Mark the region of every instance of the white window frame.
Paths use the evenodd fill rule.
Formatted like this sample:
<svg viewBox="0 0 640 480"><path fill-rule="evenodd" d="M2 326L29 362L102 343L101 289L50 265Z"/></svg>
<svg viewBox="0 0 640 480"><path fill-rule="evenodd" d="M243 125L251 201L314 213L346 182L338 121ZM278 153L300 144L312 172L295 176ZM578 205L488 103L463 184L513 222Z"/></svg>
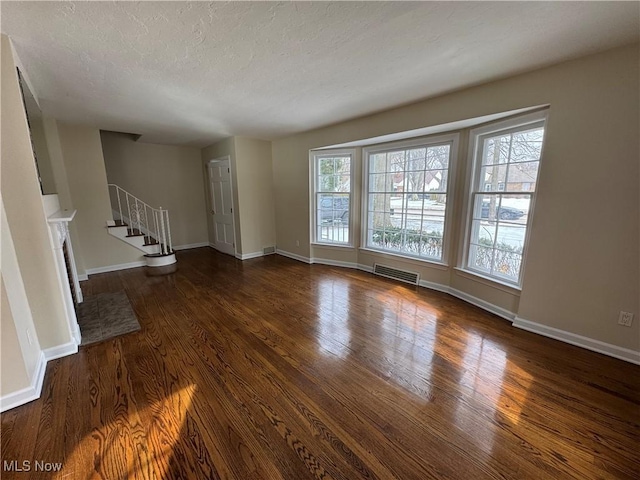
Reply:
<svg viewBox="0 0 640 480"><path fill-rule="evenodd" d="M460 261L457 269L477 277L499 284L507 286L519 291L522 287L532 223L541 169L543 162L547 131L548 109L490 124L471 130L469 136L469 149L467 162L468 170L466 185L465 211L463 216L464 226L464 240L461 244ZM482 150L484 138L501 133L512 133L529 128L537 124L541 124L545 130L544 132L536 181L536 190L528 193L531 199L528 214L520 269L517 281L512 281L501 276L494 276L483 271L475 269L469 266L469 257L471 242L475 194L480 194L479 188L480 182ZM510 194L506 191L485 192L489 194Z"/></svg>
<svg viewBox="0 0 640 480"><path fill-rule="evenodd" d="M354 202L354 178L356 155L356 149L336 149L334 150L313 150L309 151L310 171L312 172L310 184L311 197L310 202L311 235L310 236L312 245L353 248L354 244L354 210L353 206ZM318 187L317 183L318 179L318 165L321 158L334 157L339 156L350 156L350 167L349 204L348 241L344 242L335 242L323 240L317 237L317 215L318 209L317 201Z"/></svg>
<svg viewBox="0 0 640 480"><path fill-rule="evenodd" d="M416 138L389 143L364 147L362 151L363 175L361 194L361 250L400 257L443 266L449 266L449 255L452 232L455 177L457 163L459 139L461 135L457 132L440 135ZM369 158L370 154L382 153L399 149L435 145L440 145L450 143L450 153L446 193L447 197L447 202L445 210L442 252L442 258L439 260L432 258L419 256L397 251L368 246L368 219L369 183Z"/></svg>

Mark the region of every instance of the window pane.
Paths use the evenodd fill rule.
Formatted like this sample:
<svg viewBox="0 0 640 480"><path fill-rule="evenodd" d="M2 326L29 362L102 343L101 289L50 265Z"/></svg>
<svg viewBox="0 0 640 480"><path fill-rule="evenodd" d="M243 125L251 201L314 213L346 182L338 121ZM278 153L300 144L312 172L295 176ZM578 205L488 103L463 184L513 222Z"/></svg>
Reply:
<svg viewBox="0 0 640 480"><path fill-rule="evenodd" d="M481 168L480 191L495 192L500 191L499 184L501 183L504 185L506 181L507 171L507 167L506 163L501 165L492 165Z"/></svg>
<svg viewBox="0 0 640 480"><path fill-rule="evenodd" d="M329 192L336 191L336 187L338 183L337 177L333 175L322 175L319 179L319 190L322 191Z"/></svg>
<svg viewBox="0 0 640 480"><path fill-rule="evenodd" d="M490 138L486 138L483 143L482 164L485 165L490 165L507 163L509 158L510 142L511 135L500 135Z"/></svg>
<svg viewBox="0 0 640 480"><path fill-rule="evenodd" d="M493 249L491 247L487 247L479 245L471 244L470 247L470 266L475 269L481 270L485 273L490 274L491 270L493 253Z"/></svg>
<svg viewBox="0 0 640 480"><path fill-rule="evenodd" d="M421 254L424 256L436 259L442 259L443 238L442 235L437 235L435 236L423 236L421 239Z"/></svg>
<svg viewBox="0 0 640 480"><path fill-rule="evenodd" d="M448 172L447 170L428 170L423 173L424 177L424 191L440 191L444 192L447 188Z"/></svg>
<svg viewBox="0 0 640 480"><path fill-rule="evenodd" d="M383 247L384 243L384 229L374 229L369 231L368 235L369 245L374 247L379 248Z"/></svg>
<svg viewBox="0 0 640 480"><path fill-rule="evenodd" d="M514 163L509 166L508 176L506 186L506 191L535 191L535 187L537 179L539 162L534 162Z"/></svg>
<svg viewBox="0 0 640 480"><path fill-rule="evenodd" d="M369 173L381 173L389 171L388 164L387 153L379 153L370 155L369 160Z"/></svg>
<svg viewBox="0 0 640 480"><path fill-rule="evenodd" d="M496 241L496 248L499 248L507 250L512 250L517 253L521 254L523 249L525 239L526 229L526 225L516 225L504 222L499 222L497 226Z"/></svg>
<svg viewBox="0 0 640 480"><path fill-rule="evenodd" d="M449 165L450 149L450 145L442 145L429 147L427 150L426 169L448 169Z"/></svg>
<svg viewBox="0 0 640 480"><path fill-rule="evenodd" d="M405 226L408 231L420 232L422 227L422 215L418 213L419 214L413 213L407 213L405 220L406 222Z"/></svg>
<svg viewBox="0 0 640 480"><path fill-rule="evenodd" d="M530 130L516 133L513 134L511 152L511 162L517 162L536 161L540 159L544 132L544 128L538 128Z"/></svg>
<svg viewBox="0 0 640 480"><path fill-rule="evenodd" d="M318 174L321 175L333 174L334 172L334 159L332 158L320 158L319 161L319 165Z"/></svg>
<svg viewBox="0 0 640 480"><path fill-rule="evenodd" d="M518 281L521 266L522 256L510 249L506 250L496 249L494 250L493 263L493 274L507 279L513 281Z"/></svg>
<svg viewBox="0 0 640 480"><path fill-rule="evenodd" d="M391 208L392 194L377 193L373 193L369 195L369 210L379 212L390 212Z"/></svg>
<svg viewBox="0 0 640 480"><path fill-rule="evenodd" d="M531 194L525 194L521 195L513 194L504 194L500 196L500 220L516 223L523 225L527 224L528 214L530 209L531 199Z"/></svg>
<svg viewBox="0 0 640 480"><path fill-rule="evenodd" d="M401 151L387 152L388 162L388 171L395 172L401 172L405 170L405 160L406 154L404 150Z"/></svg>
<svg viewBox="0 0 640 480"><path fill-rule="evenodd" d="M368 219L369 223L368 227L372 229L384 229L385 227L389 228L392 226L390 212L369 212L369 217Z"/></svg>
<svg viewBox="0 0 640 480"><path fill-rule="evenodd" d="M403 246L403 251L412 255L419 255L421 247L421 239L420 235L415 235L407 234L405 238L405 242Z"/></svg>
<svg viewBox="0 0 640 480"><path fill-rule="evenodd" d="M423 200L424 208L428 213L429 215L433 215L444 216L446 204L446 194L436 193L426 193L422 195Z"/></svg>
<svg viewBox="0 0 640 480"><path fill-rule="evenodd" d="M493 246L494 242L496 238L496 230L497 226L494 222L490 222L483 220L473 220L472 229L472 242L481 245L489 246Z"/></svg>
<svg viewBox="0 0 640 480"><path fill-rule="evenodd" d="M383 192L392 191L392 182L388 174L384 173L380 174L370 174L370 192Z"/></svg>
<svg viewBox="0 0 640 480"><path fill-rule="evenodd" d="M476 195L472 215L474 219L496 220L501 195L497 194L483 194L481 195Z"/></svg>

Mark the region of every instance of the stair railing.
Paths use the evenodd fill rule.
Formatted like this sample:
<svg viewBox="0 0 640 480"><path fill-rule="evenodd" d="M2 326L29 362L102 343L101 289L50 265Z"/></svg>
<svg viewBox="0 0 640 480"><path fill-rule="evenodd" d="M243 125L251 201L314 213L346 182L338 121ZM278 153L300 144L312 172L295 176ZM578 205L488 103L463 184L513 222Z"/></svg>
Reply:
<svg viewBox="0 0 640 480"><path fill-rule="evenodd" d="M108 184L112 205L112 209L120 222L127 225L133 235L137 231L158 241L163 255L173 253L170 224L169 219L169 212L161 207L157 208L152 207L135 196L115 184Z"/></svg>

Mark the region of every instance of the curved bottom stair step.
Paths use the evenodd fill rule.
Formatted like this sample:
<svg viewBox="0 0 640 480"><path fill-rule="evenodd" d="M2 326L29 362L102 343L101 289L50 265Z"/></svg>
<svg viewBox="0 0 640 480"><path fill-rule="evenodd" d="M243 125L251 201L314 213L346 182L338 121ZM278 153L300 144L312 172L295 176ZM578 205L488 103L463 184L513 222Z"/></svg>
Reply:
<svg viewBox="0 0 640 480"><path fill-rule="evenodd" d="M144 255L148 267L157 267L169 265L176 263L177 260L174 252L163 254L159 253L155 254L148 254Z"/></svg>

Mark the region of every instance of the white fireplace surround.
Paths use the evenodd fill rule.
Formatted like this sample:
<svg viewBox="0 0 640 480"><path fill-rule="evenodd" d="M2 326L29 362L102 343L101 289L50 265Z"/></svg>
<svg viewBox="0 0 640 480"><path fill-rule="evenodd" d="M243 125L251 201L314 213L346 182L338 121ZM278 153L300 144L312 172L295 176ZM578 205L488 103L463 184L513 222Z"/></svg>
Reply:
<svg viewBox="0 0 640 480"><path fill-rule="evenodd" d="M76 210L60 210L59 207L53 213L49 214L47 218L51 233L52 246L55 254L56 262L68 325L69 332L77 346L81 343L81 336L74 305L73 293L69 283L69 273L73 284L77 303L82 303L83 299L76 268L73 250L69 235L68 223L72 221L76 213ZM58 204L57 198L51 202L45 201L45 211L50 212ZM65 261L64 251L65 243L67 251L69 263L71 271L67 272L67 265ZM54 195L48 195L44 197L54 197Z"/></svg>

